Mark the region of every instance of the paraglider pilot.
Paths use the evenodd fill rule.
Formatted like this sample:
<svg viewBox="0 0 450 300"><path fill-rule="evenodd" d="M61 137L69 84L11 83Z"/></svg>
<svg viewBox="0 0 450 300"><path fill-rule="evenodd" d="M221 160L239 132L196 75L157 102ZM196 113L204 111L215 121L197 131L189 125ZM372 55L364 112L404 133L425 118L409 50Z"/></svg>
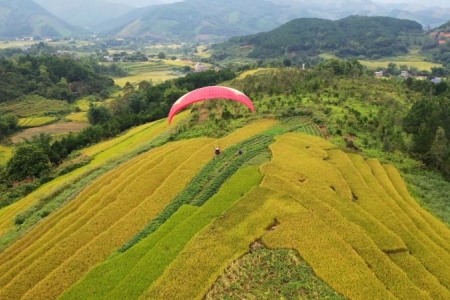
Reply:
<svg viewBox="0 0 450 300"><path fill-rule="evenodd" d="M221 152L219 148L217 147L216 147L214 152L216 156L220 155Z"/></svg>

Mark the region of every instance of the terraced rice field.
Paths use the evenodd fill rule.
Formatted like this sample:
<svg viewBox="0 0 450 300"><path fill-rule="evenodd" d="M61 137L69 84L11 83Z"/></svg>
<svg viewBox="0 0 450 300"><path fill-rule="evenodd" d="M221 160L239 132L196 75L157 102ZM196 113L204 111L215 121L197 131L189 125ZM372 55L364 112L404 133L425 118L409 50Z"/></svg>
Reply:
<svg viewBox="0 0 450 300"><path fill-rule="evenodd" d="M13 143L18 143L23 141L23 139L29 139L33 136L42 133L47 133L55 137L73 132L77 132L81 131L89 126L89 123L73 122L62 122L53 124L45 125L38 127L27 128L22 131L15 134L10 138Z"/></svg>
<svg viewBox="0 0 450 300"><path fill-rule="evenodd" d="M114 78L115 84L116 84L122 87L128 82L136 87L141 81L150 81L155 84L163 82L167 80L172 79L179 77L179 74L176 74L173 69L175 67L181 67L188 64L187 63L165 60L156 60L158 61L139 62L127 63L123 63L122 67L129 72L130 75L125 77Z"/></svg>
<svg viewBox="0 0 450 300"><path fill-rule="evenodd" d="M230 295L207 293L214 290L219 278L229 266L251 251L256 244L269 249L292 249L312 268L312 272L340 296L351 299L450 299L450 229L419 206L409 194L397 169L373 159L365 160L358 154L344 152L322 138L320 128L303 120L294 119L281 124L270 120L261 120L244 127L221 139L198 138L168 143L145 151L95 180L65 206L37 225L31 231L0 254L0 299L202 299L208 294L208 299L224 299ZM104 162L115 153L126 153L127 146L134 149L144 144L145 136L153 136L154 140L164 136L167 124L157 122L134 130L119 138L85 150L85 154ZM256 158L269 150L271 155L261 165ZM224 150L220 156L213 158L212 150L219 145ZM239 156L236 150L242 148L245 152Z"/></svg>
<svg viewBox="0 0 450 300"><path fill-rule="evenodd" d="M12 148L0 145L0 165L2 165L6 164L9 159L12 155Z"/></svg>
<svg viewBox="0 0 450 300"><path fill-rule="evenodd" d="M38 127L46 125L54 122L58 120L58 118L56 117L32 117L28 118L23 118L19 119L18 125L23 128L27 128Z"/></svg>
<svg viewBox="0 0 450 300"><path fill-rule="evenodd" d="M112 251L127 241L162 210L180 191L198 170L203 165L212 158L212 150L217 141L212 139L196 139L172 143L148 151L95 181L61 210L35 227L28 235L2 253L1 265L9 269L0 279L0 298L13 299L18 297L34 299L45 299L56 297L64 291L68 284L75 283L87 270L108 257ZM230 145L247 138L273 125L274 121L262 121L242 128L221 140L221 146L225 149ZM48 284L53 285L50 292ZM22 255L15 255L19 250ZM27 277L26 284L22 282ZM68 268L73 271L67 272Z"/></svg>
<svg viewBox="0 0 450 300"><path fill-rule="evenodd" d="M44 185L36 191L30 194L19 202L13 204L0 210L0 236L9 231L14 231L14 220L16 215L37 203L39 200L55 193L62 187L68 185L84 176L92 170L106 164L108 161L117 160L126 156L126 153L130 153L141 147L152 143L160 134L163 136L168 129L168 124L155 122L139 126L118 138L95 145L82 151L82 154L87 155L93 158L90 164L65 175L61 176L54 180ZM135 134L142 131L145 132L146 139L139 139L140 143L134 139L132 144L129 139ZM123 149L128 149L128 152L124 153ZM180 116L181 121L184 115ZM159 130L151 129L155 127Z"/></svg>
<svg viewBox="0 0 450 300"><path fill-rule="evenodd" d="M71 110L70 106L67 102L58 100L51 100L36 96L28 99L18 100L8 102L0 104L0 110L4 113L11 113L21 118L26 118L34 116L41 116L49 112L57 112L64 111L66 112Z"/></svg>

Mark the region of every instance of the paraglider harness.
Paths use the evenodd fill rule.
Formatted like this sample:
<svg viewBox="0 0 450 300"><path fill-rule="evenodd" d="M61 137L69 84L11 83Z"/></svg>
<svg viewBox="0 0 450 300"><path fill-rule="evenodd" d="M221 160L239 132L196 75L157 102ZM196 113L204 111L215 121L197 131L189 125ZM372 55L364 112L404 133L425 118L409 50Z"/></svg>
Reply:
<svg viewBox="0 0 450 300"><path fill-rule="evenodd" d="M220 149L218 147L214 149L216 150L214 152L216 156L220 155L221 153Z"/></svg>

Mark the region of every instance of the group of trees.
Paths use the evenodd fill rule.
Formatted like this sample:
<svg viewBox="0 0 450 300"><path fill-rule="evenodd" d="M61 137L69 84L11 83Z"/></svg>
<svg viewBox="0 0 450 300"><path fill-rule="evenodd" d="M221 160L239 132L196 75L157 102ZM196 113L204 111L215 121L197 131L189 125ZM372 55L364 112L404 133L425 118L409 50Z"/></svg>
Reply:
<svg viewBox="0 0 450 300"><path fill-rule="evenodd" d="M1 114L1 111L0 114L0 141L12 133L18 130L18 119L15 115L11 114Z"/></svg>
<svg viewBox="0 0 450 300"><path fill-rule="evenodd" d="M23 95L36 94L51 99L65 100L70 102L77 98L85 95L98 94L105 94L108 89L113 86L114 82L111 78L101 75L95 71L97 63L89 58L83 59L74 59L71 57L51 55L42 55L38 56L24 55L12 58L0 58L0 89L2 92L1 102L13 100Z"/></svg>
<svg viewBox="0 0 450 300"><path fill-rule="evenodd" d="M450 88L445 82L445 91L439 95L434 97L425 97L414 104L404 119L404 128L407 133L412 135L413 139L412 152L415 155L427 164L434 167L446 174L450 176Z"/></svg>

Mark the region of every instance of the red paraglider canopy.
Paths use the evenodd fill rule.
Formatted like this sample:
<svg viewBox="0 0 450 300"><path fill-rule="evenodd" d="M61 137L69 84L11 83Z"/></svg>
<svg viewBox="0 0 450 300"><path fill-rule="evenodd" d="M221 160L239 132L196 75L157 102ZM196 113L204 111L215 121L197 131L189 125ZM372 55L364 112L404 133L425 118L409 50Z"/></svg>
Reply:
<svg viewBox="0 0 450 300"><path fill-rule="evenodd" d="M252 101L243 93L235 89L227 87L221 86L208 86L206 87L200 88L187 93L177 100L173 105L170 111L168 116L168 120L169 124L176 113L182 109L196 102L204 100L213 99L227 99L237 101L242 103L248 107L253 113L254 107Z"/></svg>

